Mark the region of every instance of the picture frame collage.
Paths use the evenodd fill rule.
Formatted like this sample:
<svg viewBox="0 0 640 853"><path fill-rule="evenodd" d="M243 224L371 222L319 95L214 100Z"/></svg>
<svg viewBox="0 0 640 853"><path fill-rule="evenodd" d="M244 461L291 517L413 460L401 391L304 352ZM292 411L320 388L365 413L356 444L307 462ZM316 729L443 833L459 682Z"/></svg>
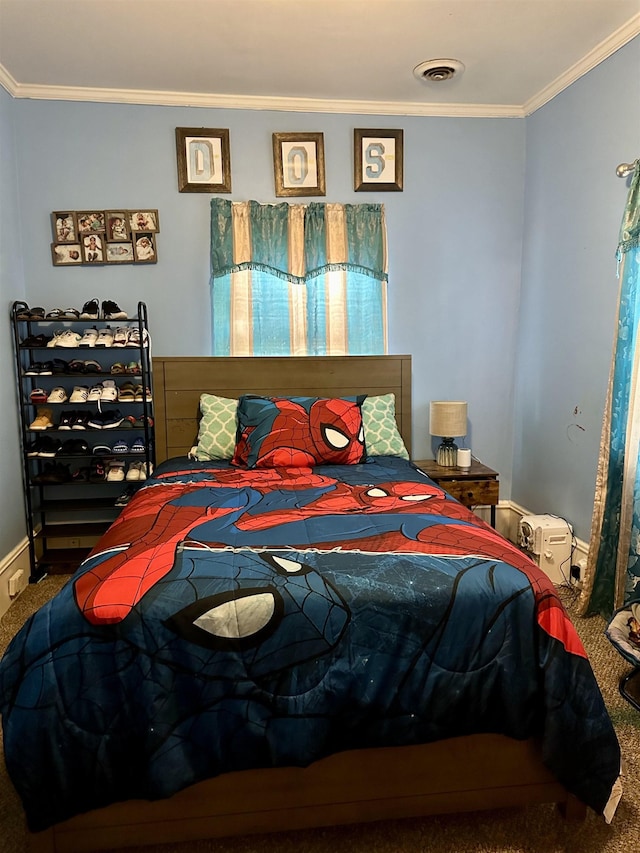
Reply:
<svg viewBox="0 0 640 853"><path fill-rule="evenodd" d="M86 266L153 263L157 263L157 235L160 231L158 209L140 209L61 211L51 212L53 240L51 247L52 262L54 266Z"/></svg>
<svg viewBox="0 0 640 853"><path fill-rule="evenodd" d="M231 163L229 129L176 128L176 145L179 192L231 193ZM272 141L275 193L276 197L309 196L326 196L324 137L323 132L273 132ZM355 128L353 140L354 170L354 190L376 192L403 191L403 129L375 129Z"/></svg>

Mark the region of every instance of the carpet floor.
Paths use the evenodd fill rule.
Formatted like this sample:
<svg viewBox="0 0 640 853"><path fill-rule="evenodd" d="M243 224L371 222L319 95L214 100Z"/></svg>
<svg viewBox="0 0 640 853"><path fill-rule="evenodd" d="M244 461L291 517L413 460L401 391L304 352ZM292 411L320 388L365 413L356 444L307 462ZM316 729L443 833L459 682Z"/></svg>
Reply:
<svg viewBox="0 0 640 853"><path fill-rule="evenodd" d="M618 694L618 681L630 668L603 635L605 624L600 617L581 618L575 615L572 591L562 591L562 597L586 648L618 735L624 760L624 793L611 826L591 812L581 824L564 822L554 806L540 806L357 825L182 844L168 844L144 849L144 853L243 853L330 853L338 850L350 853L632 853L640 844L640 714ZM0 763L0 853L25 853L27 846L22 807L8 777L2 756ZM56 593L69 576L49 576L36 585L30 585L11 606L0 622L0 653L31 613ZM130 847L124 853L143 853L142 848ZM635 680L634 690L638 691L640 678Z"/></svg>

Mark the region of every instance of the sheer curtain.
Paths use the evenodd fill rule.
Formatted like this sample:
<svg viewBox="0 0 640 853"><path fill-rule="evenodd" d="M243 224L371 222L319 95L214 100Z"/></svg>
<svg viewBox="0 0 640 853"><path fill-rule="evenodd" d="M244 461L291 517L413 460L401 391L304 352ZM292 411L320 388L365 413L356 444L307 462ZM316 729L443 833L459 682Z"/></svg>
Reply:
<svg viewBox="0 0 640 853"><path fill-rule="evenodd" d="M387 352L387 253L384 208L378 204L261 204L255 201L237 202L216 198L211 200L211 278L213 355L310 355L379 354Z"/></svg>
<svg viewBox="0 0 640 853"><path fill-rule="evenodd" d="M619 266L620 286L616 335L604 417L596 482L596 490L589 551L585 581L580 601L582 613L600 613L608 619L613 611L634 600L640 600L640 468L638 459L640 447L640 347L638 339L638 327L640 320L640 162L636 162L621 226L617 257Z"/></svg>

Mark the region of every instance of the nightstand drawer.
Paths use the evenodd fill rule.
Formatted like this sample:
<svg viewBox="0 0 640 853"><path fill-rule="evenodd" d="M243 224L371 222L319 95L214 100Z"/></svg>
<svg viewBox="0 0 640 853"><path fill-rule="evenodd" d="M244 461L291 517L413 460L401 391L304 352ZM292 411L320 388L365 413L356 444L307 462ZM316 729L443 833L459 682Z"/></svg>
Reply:
<svg viewBox="0 0 640 853"><path fill-rule="evenodd" d="M499 484L497 480L493 479L470 480L464 479L458 480L452 479L440 483L441 487L467 507L479 505L494 505L498 503L499 499Z"/></svg>

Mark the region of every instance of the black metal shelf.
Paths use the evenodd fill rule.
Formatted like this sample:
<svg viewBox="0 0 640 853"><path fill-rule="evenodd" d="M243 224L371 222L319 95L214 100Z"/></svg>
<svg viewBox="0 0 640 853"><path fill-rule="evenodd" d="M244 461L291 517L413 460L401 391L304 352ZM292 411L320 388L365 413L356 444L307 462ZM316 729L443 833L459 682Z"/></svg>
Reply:
<svg viewBox="0 0 640 853"><path fill-rule="evenodd" d="M114 380L117 387L127 381L153 390L153 382L147 307L142 301L137 304L135 316L126 319L18 318L19 313L30 310L24 301L15 301L11 307L18 405L20 415L25 515L29 544L32 582L41 579L51 563L78 565L89 550L84 545L76 548L51 548L49 540L60 537L72 541L102 534L123 507L117 500L123 491L143 485L144 481L94 479L33 482L33 478L49 464L56 465L64 461L71 471L91 468L92 463L116 459L130 463L137 461L155 467L155 436L153 424L153 399L51 403L30 401L29 394L37 387L63 386L70 398L74 386L96 384L107 379ZM25 346L22 342L50 330L94 327L115 329L123 327L138 329L139 346L49 347L44 343ZM128 425L106 428L60 429L56 426L42 430L31 430L30 426L36 408L50 408L55 415L66 410L91 411L99 408L107 412L119 409L142 420L139 426ZM144 441L145 452L107 453L56 454L52 456L29 456L37 439L52 435L58 440L77 439L86 441L90 446L141 437ZM32 363L54 362L57 358L61 362L96 361L103 370L39 373L27 372ZM139 370L110 372L112 364L139 364ZM88 521L82 516L102 514L104 518Z"/></svg>

